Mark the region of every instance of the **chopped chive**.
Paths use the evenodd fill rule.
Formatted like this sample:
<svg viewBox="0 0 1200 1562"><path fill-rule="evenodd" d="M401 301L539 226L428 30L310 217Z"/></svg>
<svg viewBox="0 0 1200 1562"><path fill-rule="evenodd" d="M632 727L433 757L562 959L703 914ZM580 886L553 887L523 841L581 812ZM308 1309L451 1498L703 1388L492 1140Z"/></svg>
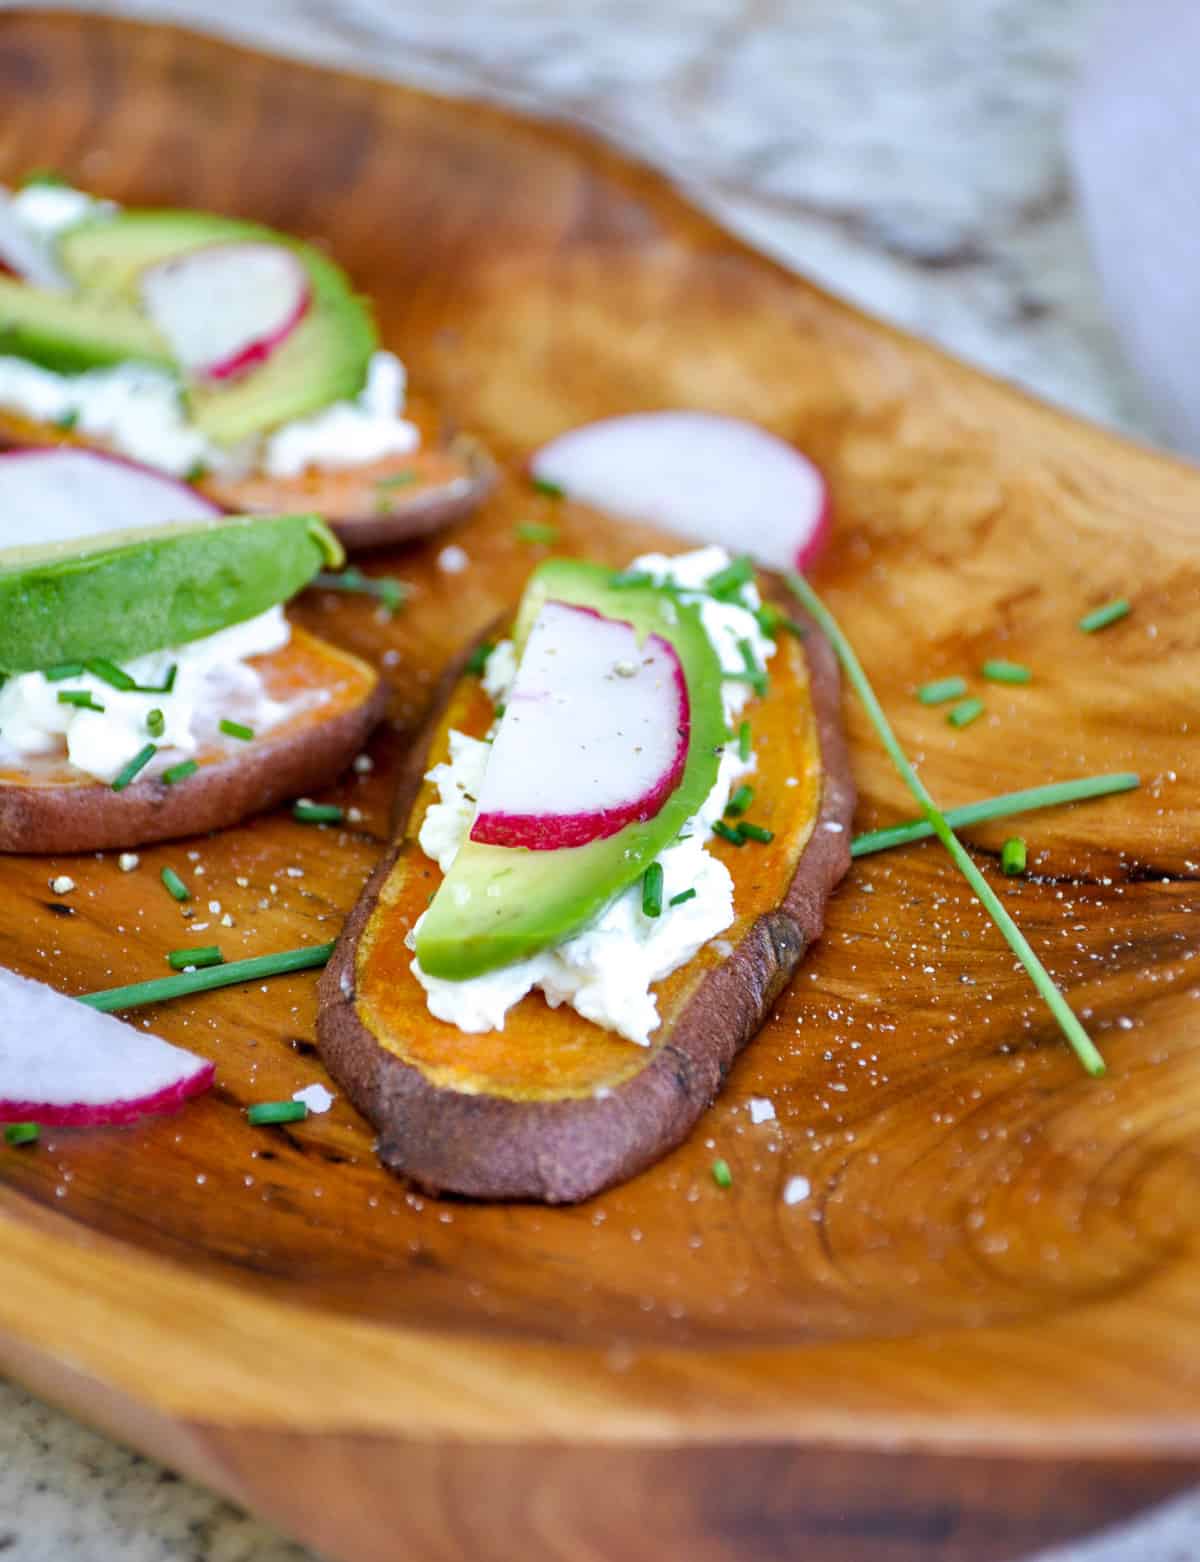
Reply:
<svg viewBox="0 0 1200 1562"><path fill-rule="evenodd" d="M375 482L376 508L380 513L386 513L390 508L392 494L397 490L410 486L418 481L418 474L410 469L380 479Z"/></svg>
<svg viewBox="0 0 1200 1562"><path fill-rule="evenodd" d="M162 683L158 685L136 684L132 686L135 692L151 694L172 694L177 679L178 665L172 663Z"/></svg>
<svg viewBox="0 0 1200 1562"><path fill-rule="evenodd" d="M697 897L697 891L693 886L671 897L668 904L671 908L685 903Z"/></svg>
<svg viewBox="0 0 1200 1562"><path fill-rule="evenodd" d="M739 847L745 845L745 840L740 830L740 826L736 828L731 827L722 820L718 819L711 824L712 831L730 844Z"/></svg>
<svg viewBox="0 0 1200 1562"><path fill-rule="evenodd" d="M726 816L735 817L745 813L754 799L754 788L745 783L738 786L729 799L724 810Z"/></svg>
<svg viewBox="0 0 1200 1562"><path fill-rule="evenodd" d="M84 664L87 672L119 691L125 692L137 689L136 681L125 671L107 658L101 657L86 658Z"/></svg>
<svg viewBox="0 0 1200 1562"><path fill-rule="evenodd" d="M394 613L407 599L409 589L405 583L392 577L369 577L354 565L337 572L319 572L309 584L325 589L349 594L370 596L378 600L388 613Z"/></svg>
<svg viewBox="0 0 1200 1562"><path fill-rule="evenodd" d="M293 817L299 822L318 823L340 823L344 818L344 811L340 806L332 804L317 804L297 801L292 810Z"/></svg>
<svg viewBox="0 0 1200 1562"><path fill-rule="evenodd" d="M660 863L654 861L646 868L642 881L642 911L647 918L656 918L661 915L663 903L663 885L664 873Z"/></svg>
<svg viewBox="0 0 1200 1562"><path fill-rule="evenodd" d="M1136 773L1113 773L1094 777L1054 783L999 795L947 811L944 816L948 825L957 829L1013 815L1105 796L1134 789L1141 783ZM859 835L851 843L851 856L857 857L927 839L935 833L927 819L907 821Z"/></svg>
<svg viewBox="0 0 1200 1562"><path fill-rule="evenodd" d="M534 490L547 497L554 499L562 499L566 497L566 490L559 484L549 479L535 475L530 479Z"/></svg>
<svg viewBox="0 0 1200 1562"><path fill-rule="evenodd" d="M804 638L807 632L805 626L782 612L778 607L770 603L765 603L753 612L761 630L767 635L773 638L777 637L780 631L784 631L798 638Z"/></svg>
<svg viewBox="0 0 1200 1562"><path fill-rule="evenodd" d="M748 679L755 688L756 692L761 696L766 695L768 684L766 673L760 665L751 642L747 638L743 638L738 641L738 648L742 657Z"/></svg>
<svg viewBox="0 0 1200 1562"><path fill-rule="evenodd" d="M1094 1077L1105 1073L1104 1060L1023 934L959 841L901 747L850 642L828 609L802 576L790 571L785 578L790 589L829 637L839 659L891 759L936 834L1003 934L1063 1031L1085 1070Z"/></svg>
<svg viewBox="0 0 1200 1562"><path fill-rule="evenodd" d="M609 584L613 589L647 588L655 586L655 579L649 572L638 570L625 570L612 573Z"/></svg>
<svg viewBox="0 0 1200 1562"><path fill-rule="evenodd" d="M721 1157L712 1162L711 1173L714 1181L721 1189L727 1189L732 1186L733 1176L727 1161Z"/></svg>
<svg viewBox="0 0 1200 1562"><path fill-rule="evenodd" d="M1091 611L1078 621L1078 628L1085 633L1092 633L1102 629L1123 618L1130 612L1130 604L1127 599L1117 598Z"/></svg>
<svg viewBox="0 0 1200 1562"><path fill-rule="evenodd" d="M1018 876L1025 872L1027 864L1027 849L1025 841L1019 837L1011 837L1002 844L1001 863L1002 872L1007 876Z"/></svg>
<svg viewBox="0 0 1200 1562"><path fill-rule="evenodd" d="M80 709L104 712L107 707L95 701L91 692L87 690L60 690L57 694L57 703L72 706Z"/></svg>
<svg viewBox="0 0 1200 1562"><path fill-rule="evenodd" d="M711 595L720 596L739 591L754 580L754 565L749 555L741 555L732 560L729 565L716 572L705 581L704 588Z"/></svg>
<svg viewBox="0 0 1200 1562"><path fill-rule="evenodd" d="M916 689L916 698L923 704L934 705L957 699L966 694L967 688L966 680L960 676L954 676L928 682Z"/></svg>
<svg viewBox="0 0 1200 1562"><path fill-rule="evenodd" d="M479 677L484 672L488 659L495 648L495 644L490 641L483 641L473 649L465 665L465 672Z"/></svg>
<svg viewBox="0 0 1200 1562"><path fill-rule="evenodd" d="M188 469L183 480L189 484L196 484L204 480L208 473L208 468L204 460L197 460Z"/></svg>
<svg viewBox="0 0 1200 1562"><path fill-rule="evenodd" d="M737 737L739 758L744 763L750 760L752 751L751 742L751 726L749 720L743 720L739 727Z"/></svg>
<svg viewBox="0 0 1200 1562"><path fill-rule="evenodd" d="M69 409L54 419L54 426L62 432L72 432L77 426L80 414L78 409Z"/></svg>
<svg viewBox="0 0 1200 1562"><path fill-rule="evenodd" d="M955 705L947 714L946 721L956 728L963 728L971 724L983 714L985 709L984 702L977 697L971 697Z"/></svg>
<svg viewBox="0 0 1200 1562"><path fill-rule="evenodd" d="M164 866L161 871L160 876L164 886L176 901L183 902L191 899L191 891L175 870L168 866Z"/></svg>
<svg viewBox="0 0 1200 1562"><path fill-rule="evenodd" d="M28 1145L36 1143L40 1136L40 1125L35 1122L19 1122L7 1124L4 1129L4 1139L7 1146L14 1147Z"/></svg>
<svg viewBox="0 0 1200 1562"><path fill-rule="evenodd" d="M165 730L165 717L163 712L160 708L154 707L147 713L146 722L146 729L150 736L156 738L161 738Z"/></svg>
<svg viewBox="0 0 1200 1562"><path fill-rule="evenodd" d="M122 791L127 787L154 757L158 750L155 744L147 743L125 765L110 784L113 791Z"/></svg>
<svg viewBox="0 0 1200 1562"><path fill-rule="evenodd" d="M739 833L745 838L761 844L770 844L774 838L774 832L765 827L743 820L738 825Z"/></svg>
<svg viewBox="0 0 1200 1562"><path fill-rule="evenodd" d="M199 769L199 763L193 759L187 759L167 768L163 771L161 779L166 785L173 785L189 777Z"/></svg>
<svg viewBox="0 0 1200 1562"><path fill-rule="evenodd" d="M253 1126L276 1125L306 1120L308 1113L308 1107L304 1101L287 1100L261 1103L250 1106L247 1110L247 1122Z"/></svg>
<svg viewBox="0 0 1200 1562"><path fill-rule="evenodd" d="M85 670L82 662L67 662L44 670L43 677L49 682L59 682L69 678L81 676Z"/></svg>
<svg viewBox="0 0 1200 1562"><path fill-rule="evenodd" d="M505 703L500 703L494 706L494 719L499 720L504 716L507 707Z"/></svg>
<svg viewBox="0 0 1200 1562"><path fill-rule="evenodd" d="M186 948L170 951L167 956L168 963L175 971L181 971L188 967L203 969L225 964L223 955L218 946L201 946L193 949Z"/></svg>
<svg viewBox="0 0 1200 1562"><path fill-rule="evenodd" d="M513 534L516 540L527 544L554 545L559 539L560 533L558 528L551 525L534 522L526 522L515 525Z"/></svg>
<svg viewBox="0 0 1200 1562"><path fill-rule="evenodd" d="M241 741L250 741L254 739L255 735L254 729L247 725L223 717L218 724L220 732L225 735L235 738Z"/></svg>
<svg viewBox="0 0 1200 1562"><path fill-rule="evenodd" d="M1032 678L1031 670L1026 665L1001 659L988 659L983 662L980 670L982 677L990 681L1007 684L1028 684Z"/></svg>
<svg viewBox="0 0 1200 1562"><path fill-rule="evenodd" d="M332 942L240 960L214 967L82 995L78 1000L102 1012L120 1011L219 988L324 966L332 955L334 946Z"/></svg>

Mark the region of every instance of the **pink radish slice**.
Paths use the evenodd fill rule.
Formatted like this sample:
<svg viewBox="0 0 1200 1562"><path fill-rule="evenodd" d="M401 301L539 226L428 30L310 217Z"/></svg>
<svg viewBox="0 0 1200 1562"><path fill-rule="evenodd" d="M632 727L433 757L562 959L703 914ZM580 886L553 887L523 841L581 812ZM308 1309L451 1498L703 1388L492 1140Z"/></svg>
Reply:
<svg viewBox="0 0 1200 1562"><path fill-rule="evenodd" d="M72 541L101 533L188 521L222 514L220 508L184 483L133 462L103 452L67 447L23 447L0 452L0 553L11 547Z"/></svg>
<svg viewBox="0 0 1200 1562"><path fill-rule="evenodd" d="M488 844L546 850L577 846L613 835L629 823L656 816L681 780L687 755L690 712L686 681L675 649L663 638L651 634L641 645L632 627L581 607L551 601L543 607L532 628L488 761L470 839Z"/></svg>
<svg viewBox="0 0 1200 1562"><path fill-rule="evenodd" d="M141 293L144 306L183 369L193 377L220 381L237 376L263 363L291 334L309 309L310 293L307 274L297 257L284 246L259 242L208 245L147 268L141 277Z"/></svg>
<svg viewBox="0 0 1200 1562"><path fill-rule="evenodd" d="M212 1084L214 1064L88 1007L36 981L0 968L0 1122L36 1121L46 1125L94 1125L127 1123L145 1115L170 1111Z"/></svg>
<svg viewBox="0 0 1200 1562"><path fill-rule="evenodd" d="M12 198L7 191L0 189L0 272L7 272L39 288L61 290L67 287L67 280L54 260L49 248L29 231L17 218Z"/></svg>
<svg viewBox="0 0 1200 1562"><path fill-rule="evenodd" d="M533 476L560 486L568 497L629 518L656 524L681 536L726 547L733 554L748 553L768 568L803 569L814 559L824 541L830 522L830 495L822 472L796 448L752 423L720 415L688 411L662 411L612 417L576 428L550 441L535 453L530 464Z"/></svg>

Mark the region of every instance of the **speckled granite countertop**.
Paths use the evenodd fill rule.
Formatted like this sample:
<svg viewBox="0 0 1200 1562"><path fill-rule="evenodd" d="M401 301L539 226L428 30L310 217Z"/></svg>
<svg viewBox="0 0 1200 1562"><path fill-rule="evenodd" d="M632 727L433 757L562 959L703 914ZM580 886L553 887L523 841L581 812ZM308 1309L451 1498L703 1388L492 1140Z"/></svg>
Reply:
<svg viewBox="0 0 1200 1562"><path fill-rule="evenodd" d="M205 26L283 52L386 74L455 94L495 96L515 105L584 122L671 172L696 198L761 247L873 311L1073 410L1152 440L1155 428L1110 336L1082 244L1060 151L1059 118L1095 0L640 0L313 0L259 0L238 10L222 0L152 0L89 7ZM311 1562L311 1555L218 1500L48 1409L15 1387L0 1385L0 1555L13 1562ZM1200 1497L1193 1494L1119 1533L1043 1556L1036 1562L1196 1562L1200 1557Z"/></svg>

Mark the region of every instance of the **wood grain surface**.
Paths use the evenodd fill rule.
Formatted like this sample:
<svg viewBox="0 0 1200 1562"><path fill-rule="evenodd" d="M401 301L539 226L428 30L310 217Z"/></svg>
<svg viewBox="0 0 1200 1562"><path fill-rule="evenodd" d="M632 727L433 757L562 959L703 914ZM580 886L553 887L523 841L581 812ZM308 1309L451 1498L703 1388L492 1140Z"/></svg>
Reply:
<svg viewBox="0 0 1200 1562"><path fill-rule="evenodd" d="M838 526L816 582L845 623L926 780L945 804L1058 778L1131 767L1145 778L1140 792L1024 821L1034 873L1001 891L1107 1054L1110 1076L1089 1082L942 853L927 845L862 860L832 904L828 932L691 1141L634 1183L570 1211L427 1200L377 1168L367 1127L344 1102L301 1125L252 1131L240 1109L316 1080L311 975L166 1006L143 1017L165 1036L217 1059L218 1087L180 1116L117 1132L51 1132L38 1150L0 1158L0 1362L35 1388L263 1512L337 1559L801 1558L811 1562L951 1562L1004 1557L1134 1509L1200 1468L1200 1017L1194 968L1200 810L1193 730L1200 659L1197 475L1053 412L842 306L734 242L644 170L571 132L127 23L10 13L0 17L0 179L47 163L116 199L213 207L327 240L377 306L384 337L453 422L480 432L507 470L484 512L450 534L379 560L415 586L408 611L383 623L369 602L310 593L300 620L381 665L397 692L368 774L354 772L326 794L363 812L346 828L303 827L283 812L222 835L148 850L126 875L112 856L0 861L0 942L6 963L73 993L161 973L166 949L218 934L228 957L330 938L385 844L395 767L446 662L507 606L541 551L513 539L518 521L555 519L566 551L623 562L648 535L530 493L519 464L538 441L587 417L638 407L694 405L750 416L803 445L831 474ZM927 677L974 670L987 654L1029 662L1028 688L986 687L988 718L958 733L910 694ZM865 829L911 809L856 707L846 708ZM1075 629L1081 612L1120 592L1133 600L1131 617L1094 638ZM168 861L199 891L190 923L157 883ZM976 860L993 870L1006 826L971 833ZM772 1097L779 1121L751 1127L746 1101ZM728 1192L708 1174L715 1154L734 1169ZM811 1183L803 1203L780 1198L793 1175ZM446 570L445 543L464 549L466 569ZM78 888L59 898L47 882L64 871Z"/></svg>

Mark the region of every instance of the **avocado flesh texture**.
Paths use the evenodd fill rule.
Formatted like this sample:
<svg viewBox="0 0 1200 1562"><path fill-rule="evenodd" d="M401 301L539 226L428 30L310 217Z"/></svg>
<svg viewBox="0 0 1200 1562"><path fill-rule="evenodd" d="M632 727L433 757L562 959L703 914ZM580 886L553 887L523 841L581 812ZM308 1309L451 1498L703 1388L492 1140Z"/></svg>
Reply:
<svg viewBox="0 0 1200 1562"><path fill-rule="evenodd" d="M640 635L659 634L676 648L687 682L690 706L690 741L682 780L658 814L584 846L541 851L465 841L421 923L414 948L421 967L431 976L461 981L510 964L561 943L596 919L614 898L635 882L701 806L712 789L727 736L723 717L720 664L702 627L698 609L651 588L613 588L610 571L598 566L555 559L540 568L529 581L518 614L514 637L519 655L539 610L549 600L589 607L611 619L631 623Z"/></svg>
<svg viewBox="0 0 1200 1562"><path fill-rule="evenodd" d="M167 346L151 322L131 305L69 293L39 289L0 275L0 356L18 356L60 373L75 373L137 361L173 372L173 363Z"/></svg>
<svg viewBox="0 0 1200 1562"><path fill-rule="evenodd" d="M59 241L58 257L68 275L87 296L108 299L127 309L137 307L139 274L147 267L209 245L249 241L279 244L291 250L306 269L310 290L309 306L301 322L262 365L225 384L192 384L186 395L192 422L217 443L231 445L360 393L378 338L366 303L354 293L341 269L309 245L257 224L194 211L126 211L115 216L87 219L68 230Z"/></svg>
<svg viewBox="0 0 1200 1562"><path fill-rule="evenodd" d="M256 616L298 592L323 566L343 562L341 547L320 518L308 515L270 517L226 517L98 535L86 541L0 550L0 672L23 673L99 655L118 661L192 641Z"/></svg>

